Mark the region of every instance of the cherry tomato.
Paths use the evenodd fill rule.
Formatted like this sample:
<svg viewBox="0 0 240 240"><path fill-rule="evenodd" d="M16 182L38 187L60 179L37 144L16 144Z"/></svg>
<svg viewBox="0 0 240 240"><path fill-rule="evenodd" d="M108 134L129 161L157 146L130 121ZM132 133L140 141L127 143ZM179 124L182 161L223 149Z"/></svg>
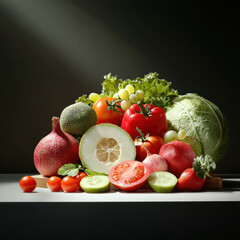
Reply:
<svg viewBox="0 0 240 240"><path fill-rule="evenodd" d="M78 190L80 186L79 181L78 181L72 177L68 176L67 176L63 178L61 182L61 186L63 190L63 191L68 192L74 192Z"/></svg>
<svg viewBox="0 0 240 240"><path fill-rule="evenodd" d="M145 183L148 178L150 174L150 170L148 166L142 162L131 160L127 161L124 161L116 165L110 170L109 175L109 179L112 184L125 191L134 191L139 188Z"/></svg>
<svg viewBox="0 0 240 240"><path fill-rule="evenodd" d="M56 192L61 190L61 178L60 178L56 176L53 176L49 178L47 182L47 185L49 189L53 192Z"/></svg>
<svg viewBox="0 0 240 240"><path fill-rule="evenodd" d="M75 179L79 182L79 189L81 189L80 183L82 179L83 178L87 176L87 174L83 172L79 172L76 176L72 177Z"/></svg>
<svg viewBox="0 0 240 240"><path fill-rule="evenodd" d="M19 184L21 188L24 192L31 192L36 188L37 184L34 178L30 176L24 176L19 182Z"/></svg>
<svg viewBox="0 0 240 240"><path fill-rule="evenodd" d="M94 103L93 108L95 111L97 115L97 124L104 123L111 123L116 125L121 126L121 124L124 112L121 107L121 102L116 102L119 100L118 99L107 97L105 97L100 99ZM107 99L107 103L106 101Z"/></svg>
<svg viewBox="0 0 240 240"><path fill-rule="evenodd" d="M136 149L136 160L141 161L143 161L147 156L147 151L149 151L151 155L152 154L159 154L159 152L161 148L164 144L164 140L161 137L157 136L150 136L145 139L147 140L142 140L141 138L134 140L135 145Z"/></svg>

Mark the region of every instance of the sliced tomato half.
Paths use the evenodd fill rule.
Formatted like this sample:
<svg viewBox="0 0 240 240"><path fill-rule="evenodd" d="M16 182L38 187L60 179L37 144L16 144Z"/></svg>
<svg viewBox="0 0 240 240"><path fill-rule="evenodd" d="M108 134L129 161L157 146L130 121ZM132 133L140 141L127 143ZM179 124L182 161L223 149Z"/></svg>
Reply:
<svg viewBox="0 0 240 240"><path fill-rule="evenodd" d="M130 161L124 161L116 165L110 170L109 175L110 182L117 187L125 191L134 191L139 188L145 183L149 176L150 175L150 171L149 167L145 164L141 162L133 160L128 160Z"/></svg>

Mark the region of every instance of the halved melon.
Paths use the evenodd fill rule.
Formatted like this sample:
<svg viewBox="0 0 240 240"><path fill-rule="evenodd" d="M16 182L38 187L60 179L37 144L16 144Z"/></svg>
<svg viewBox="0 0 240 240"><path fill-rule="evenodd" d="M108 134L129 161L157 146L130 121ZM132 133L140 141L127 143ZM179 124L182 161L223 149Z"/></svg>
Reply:
<svg viewBox="0 0 240 240"><path fill-rule="evenodd" d="M130 135L124 130L116 125L108 123L103 123L94 126L87 130L81 139L79 149L79 153L81 161L84 167L94 171L107 173L108 174L111 168L117 164L123 161L130 160L135 160L136 154L136 149L133 141Z"/></svg>

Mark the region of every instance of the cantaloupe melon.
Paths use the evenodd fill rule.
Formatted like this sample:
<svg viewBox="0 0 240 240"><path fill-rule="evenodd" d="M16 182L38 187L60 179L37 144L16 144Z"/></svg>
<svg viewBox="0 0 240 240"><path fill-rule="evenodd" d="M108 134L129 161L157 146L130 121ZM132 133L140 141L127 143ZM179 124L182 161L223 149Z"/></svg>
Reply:
<svg viewBox="0 0 240 240"><path fill-rule="evenodd" d="M97 123L97 116L95 110L91 107L84 103L80 102L70 105L63 110L60 116L60 124L61 128L63 131L75 136L81 136L91 127Z"/></svg>

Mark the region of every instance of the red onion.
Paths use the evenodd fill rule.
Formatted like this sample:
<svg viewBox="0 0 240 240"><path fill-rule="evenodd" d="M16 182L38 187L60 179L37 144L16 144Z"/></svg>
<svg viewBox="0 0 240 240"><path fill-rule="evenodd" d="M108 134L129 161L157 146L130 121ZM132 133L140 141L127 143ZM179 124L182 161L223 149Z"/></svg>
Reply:
<svg viewBox="0 0 240 240"><path fill-rule="evenodd" d="M79 160L79 144L77 140L72 136L70 134L66 133L61 130L58 117L52 117L52 132L46 136L42 139L40 141L36 147L34 153L34 162L35 166L39 173L45 176L51 176L56 175L59 168L63 165L67 163L77 163Z"/></svg>

